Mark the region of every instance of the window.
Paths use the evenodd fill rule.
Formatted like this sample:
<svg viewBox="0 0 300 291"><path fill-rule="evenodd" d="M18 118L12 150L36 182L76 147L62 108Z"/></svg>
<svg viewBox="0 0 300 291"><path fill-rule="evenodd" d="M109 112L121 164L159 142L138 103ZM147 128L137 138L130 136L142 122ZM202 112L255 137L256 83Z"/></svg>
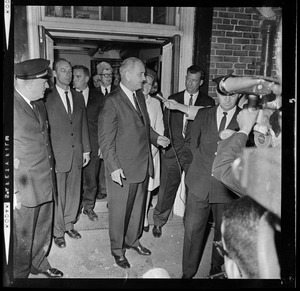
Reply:
<svg viewBox="0 0 300 291"><path fill-rule="evenodd" d="M176 7L141 7L131 6L127 7L123 6L45 6L45 17L56 17L71 18L82 19L99 20L112 21L133 22L166 25L175 25Z"/></svg>

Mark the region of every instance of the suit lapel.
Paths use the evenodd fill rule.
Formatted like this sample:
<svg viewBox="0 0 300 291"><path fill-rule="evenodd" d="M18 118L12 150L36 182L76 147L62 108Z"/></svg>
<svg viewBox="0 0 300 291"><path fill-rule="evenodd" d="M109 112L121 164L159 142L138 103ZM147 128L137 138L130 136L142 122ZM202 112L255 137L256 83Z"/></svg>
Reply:
<svg viewBox="0 0 300 291"><path fill-rule="evenodd" d="M30 106L20 94L15 90L15 97L20 104L23 111L28 115L33 118L38 120L38 118L33 110Z"/></svg>
<svg viewBox="0 0 300 291"><path fill-rule="evenodd" d="M234 131L237 127L238 129L237 116L241 109L240 109L237 105L236 110L230 122L227 127L229 129L233 129Z"/></svg>
<svg viewBox="0 0 300 291"><path fill-rule="evenodd" d="M133 114L136 119L140 122L142 122L142 121L137 111L131 102L128 97L125 93L121 88L122 87L119 87L120 93L121 96L124 101L129 107ZM144 117L143 111L141 108L142 112L142 113ZM137 97L138 99L138 95L137 93Z"/></svg>
<svg viewBox="0 0 300 291"><path fill-rule="evenodd" d="M55 104L56 104L61 115L64 116L69 119L68 114L66 110L62 100L57 90L56 86L54 86L53 91L53 96L50 97L52 98L56 98Z"/></svg>

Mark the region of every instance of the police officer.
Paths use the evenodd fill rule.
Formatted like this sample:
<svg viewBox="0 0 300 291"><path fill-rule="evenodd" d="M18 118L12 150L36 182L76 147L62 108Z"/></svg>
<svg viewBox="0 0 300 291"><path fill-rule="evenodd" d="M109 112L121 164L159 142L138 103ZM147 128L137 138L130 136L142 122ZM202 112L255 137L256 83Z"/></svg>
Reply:
<svg viewBox="0 0 300 291"><path fill-rule="evenodd" d="M53 210L53 205L56 193L54 166L53 154L48 132L48 122L45 107L42 100L45 90L49 88L48 81L51 76L49 66L50 61L41 58L28 60L15 64L14 117L14 215L13 223L14 243L14 267L13 272L14 278L28 278L29 274L38 274L42 273L48 277L62 277L63 273L56 268L52 268L46 256L49 250L52 236Z"/></svg>

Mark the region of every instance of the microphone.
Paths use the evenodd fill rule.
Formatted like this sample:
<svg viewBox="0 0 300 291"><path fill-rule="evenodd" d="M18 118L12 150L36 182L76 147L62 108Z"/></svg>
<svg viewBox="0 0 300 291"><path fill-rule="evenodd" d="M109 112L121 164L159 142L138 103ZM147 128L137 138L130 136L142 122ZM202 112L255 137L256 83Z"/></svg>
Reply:
<svg viewBox="0 0 300 291"><path fill-rule="evenodd" d="M166 102L168 100L164 97L163 96L162 92L160 92L156 94L156 98L157 96L162 102Z"/></svg>

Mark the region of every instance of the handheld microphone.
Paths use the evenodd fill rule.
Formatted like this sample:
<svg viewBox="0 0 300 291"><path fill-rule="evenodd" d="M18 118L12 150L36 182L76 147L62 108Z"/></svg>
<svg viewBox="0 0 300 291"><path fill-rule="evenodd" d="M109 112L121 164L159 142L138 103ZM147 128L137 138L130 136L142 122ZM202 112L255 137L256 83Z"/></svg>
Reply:
<svg viewBox="0 0 300 291"><path fill-rule="evenodd" d="M157 96L161 101L165 102L168 100L164 97L163 96L162 92L160 92L156 94L156 98Z"/></svg>

